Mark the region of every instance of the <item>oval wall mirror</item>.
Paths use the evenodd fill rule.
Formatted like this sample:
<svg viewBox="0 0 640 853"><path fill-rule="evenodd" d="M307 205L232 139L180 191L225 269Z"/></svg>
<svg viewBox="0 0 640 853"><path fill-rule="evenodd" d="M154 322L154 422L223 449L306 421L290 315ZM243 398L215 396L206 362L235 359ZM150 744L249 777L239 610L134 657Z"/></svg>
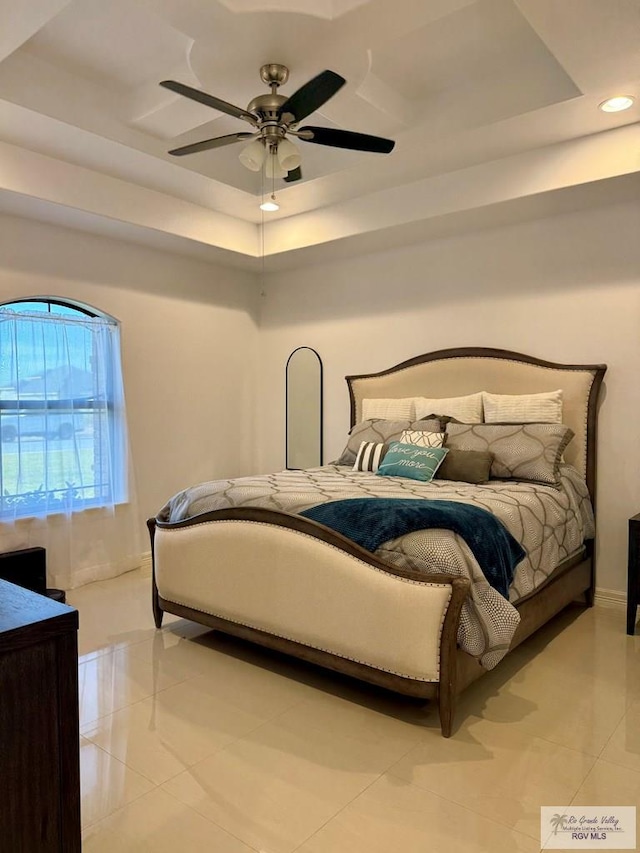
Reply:
<svg viewBox="0 0 640 853"><path fill-rule="evenodd" d="M287 360L286 369L286 469L299 469L316 467L322 464L323 450L322 432L323 404L322 379L322 362L319 355L314 349L303 346L293 351Z"/></svg>

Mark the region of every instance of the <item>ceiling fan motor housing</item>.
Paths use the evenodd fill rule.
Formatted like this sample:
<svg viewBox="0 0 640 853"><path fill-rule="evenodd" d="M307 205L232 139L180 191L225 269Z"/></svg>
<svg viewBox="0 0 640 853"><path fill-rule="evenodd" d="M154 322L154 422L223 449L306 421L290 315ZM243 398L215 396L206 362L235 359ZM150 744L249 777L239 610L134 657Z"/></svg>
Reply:
<svg viewBox="0 0 640 853"><path fill-rule="evenodd" d="M285 96L274 93L259 95L250 101L247 107L247 111L252 113L258 115L261 121L278 121L280 108L287 100Z"/></svg>
<svg viewBox="0 0 640 853"><path fill-rule="evenodd" d="M247 110L258 116L260 137L265 145L276 146L285 135L289 126L283 122L279 111L282 104L286 102L287 98L274 92L270 94L261 95L253 99L248 105Z"/></svg>

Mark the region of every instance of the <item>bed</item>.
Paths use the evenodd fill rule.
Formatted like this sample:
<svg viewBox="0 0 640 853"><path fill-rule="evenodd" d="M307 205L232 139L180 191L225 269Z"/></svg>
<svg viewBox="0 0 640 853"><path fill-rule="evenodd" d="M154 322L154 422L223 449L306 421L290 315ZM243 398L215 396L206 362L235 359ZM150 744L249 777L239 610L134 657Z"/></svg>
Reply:
<svg viewBox="0 0 640 853"><path fill-rule="evenodd" d="M149 524L153 555L152 604L156 627L166 611L403 694L437 701L443 736L451 735L457 695L573 600L593 604L597 413L605 365L564 365L513 352L486 348L460 348L427 353L378 373L347 377L351 406L352 446L362 429L387 427L392 419L362 418L371 400L402 406L408 400L473 399L482 392L486 403L530 395L547 398L562 390L562 425L517 424L511 419L469 426L439 412L410 420L420 430L446 433L445 446L472 449L489 434L498 436L490 480L475 484L439 478L426 484L404 476L378 476L383 471L354 471L349 442L338 463L307 471L286 471L267 476L200 484L175 495ZM439 507L475 513L505 530L522 554L506 591L488 580L472 537L452 528L409 531L370 550L321 520L340 503L370 511L382 506L381 499L431 512ZM542 470L552 454L553 478L539 482L521 477L521 467L505 472L495 466L504 446L506 454L521 433L543 435ZM483 533L475 542L494 542ZM483 558L494 564L491 549Z"/></svg>

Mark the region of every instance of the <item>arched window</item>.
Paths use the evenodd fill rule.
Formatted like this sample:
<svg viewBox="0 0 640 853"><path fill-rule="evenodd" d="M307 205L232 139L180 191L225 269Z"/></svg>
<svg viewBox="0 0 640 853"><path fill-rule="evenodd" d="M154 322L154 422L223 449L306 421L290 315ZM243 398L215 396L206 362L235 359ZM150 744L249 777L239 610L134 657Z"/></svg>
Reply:
<svg viewBox="0 0 640 853"><path fill-rule="evenodd" d="M118 325L116 320L87 306L49 297L37 297L0 305L0 519L47 514L115 504L126 499L126 444Z"/></svg>

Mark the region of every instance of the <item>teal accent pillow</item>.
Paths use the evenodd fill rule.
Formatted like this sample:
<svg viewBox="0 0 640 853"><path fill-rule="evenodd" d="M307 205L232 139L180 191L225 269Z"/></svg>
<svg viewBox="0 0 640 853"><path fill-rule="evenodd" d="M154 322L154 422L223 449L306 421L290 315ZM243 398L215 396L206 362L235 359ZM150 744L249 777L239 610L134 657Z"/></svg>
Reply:
<svg viewBox="0 0 640 853"><path fill-rule="evenodd" d="M438 468L448 452L447 448L422 447L395 441L390 444L387 452L376 473L382 476L399 476L427 482L432 480Z"/></svg>

